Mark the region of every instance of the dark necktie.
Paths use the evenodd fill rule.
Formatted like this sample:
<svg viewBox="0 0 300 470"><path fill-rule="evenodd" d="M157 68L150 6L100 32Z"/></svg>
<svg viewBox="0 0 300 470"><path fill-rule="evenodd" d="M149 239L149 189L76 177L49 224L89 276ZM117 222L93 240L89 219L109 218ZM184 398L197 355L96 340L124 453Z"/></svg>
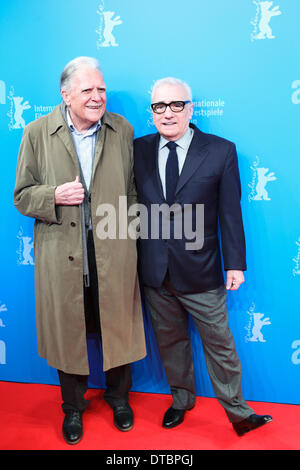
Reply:
<svg viewBox="0 0 300 470"><path fill-rule="evenodd" d="M174 142L168 142L167 146L169 149L169 153L166 165L166 200L169 206L174 203L175 196L175 192L179 176L178 162L178 158L176 150L177 144Z"/></svg>

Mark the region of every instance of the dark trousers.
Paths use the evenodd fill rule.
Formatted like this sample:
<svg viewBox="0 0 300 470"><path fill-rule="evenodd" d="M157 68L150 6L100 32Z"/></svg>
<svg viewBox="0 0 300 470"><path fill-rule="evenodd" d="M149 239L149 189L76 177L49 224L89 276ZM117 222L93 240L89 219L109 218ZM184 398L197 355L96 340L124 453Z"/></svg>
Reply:
<svg viewBox="0 0 300 470"><path fill-rule="evenodd" d="M175 291L167 277L162 287L156 289L148 287L144 287L145 295L162 360L173 398L173 409L189 409L193 407L196 399L192 348L188 328L188 312L190 313L201 338L209 375L217 398L224 408L230 421L237 422L246 418L254 412L247 404L243 398L241 390L241 368L232 334L228 324L228 314L226 304L226 290L224 286L214 290L197 294L183 294Z"/></svg>
<svg viewBox="0 0 300 470"><path fill-rule="evenodd" d="M98 283L97 269L95 255L95 251L92 231L88 230L88 258L90 278L90 287L84 287L84 298L86 327L87 333L97 333L99 336L99 341L101 341L101 334L99 304ZM88 376L82 375L71 374L58 370L58 374L61 387L61 391L63 403L62 407L64 411L75 409L82 411L88 406L88 401L84 396L88 388ZM132 385L130 365L126 364L109 370L105 372L106 385L106 389L104 393L104 398L111 407L117 406L128 402L128 393Z"/></svg>

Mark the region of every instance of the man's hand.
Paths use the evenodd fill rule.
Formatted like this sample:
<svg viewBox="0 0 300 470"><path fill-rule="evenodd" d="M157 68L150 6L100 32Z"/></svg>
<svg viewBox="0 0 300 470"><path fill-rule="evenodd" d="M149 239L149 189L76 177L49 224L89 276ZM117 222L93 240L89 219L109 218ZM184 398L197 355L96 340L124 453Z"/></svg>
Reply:
<svg viewBox="0 0 300 470"><path fill-rule="evenodd" d="M55 205L77 205L81 204L84 198L84 189L82 185L79 180L77 175L75 181L62 184L57 187L55 191Z"/></svg>
<svg viewBox="0 0 300 470"><path fill-rule="evenodd" d="M229 290L237 290L244 281L244 276L243 271L235 270L228 270L227 272L226 289Z"/></svg>

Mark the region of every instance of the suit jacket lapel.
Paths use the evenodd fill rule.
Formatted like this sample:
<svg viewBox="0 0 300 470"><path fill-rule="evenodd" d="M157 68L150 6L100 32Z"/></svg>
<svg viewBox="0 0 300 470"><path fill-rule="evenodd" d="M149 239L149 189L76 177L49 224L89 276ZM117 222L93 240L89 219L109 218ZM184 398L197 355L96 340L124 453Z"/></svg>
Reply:
<svg viewBox="0 0 300 470"><path fill-rule="evenodd" d="M161 198L165 201L162 184L159 171L159 166L158 162L159 150L160 134L158 132L154 137L154 159L153 159L155 166L155 172L154 172L156 179L155 184L157 185L158 189L158 193Z"/></svg>
<svg viewBox="0 0 300 470"><path fill-rule="evenodd" d="M192 126L194 129L194 135L192 140L181 172L176 190L176 194L184 186L194 173L199 167L207 156L208 152L207 146L208 142L205 137L205 135L194 126Z"/></svg>

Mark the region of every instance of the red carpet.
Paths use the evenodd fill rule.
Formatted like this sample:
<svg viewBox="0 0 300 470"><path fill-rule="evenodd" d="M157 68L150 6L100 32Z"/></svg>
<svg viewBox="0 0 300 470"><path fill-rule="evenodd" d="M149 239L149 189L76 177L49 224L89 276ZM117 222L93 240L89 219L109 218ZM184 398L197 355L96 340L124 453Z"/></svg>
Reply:
<svg viewBox="0 0 300 470"><path fill-rule="evenodd" d="M83 417L84 433L82 441L74 446L68 446L62 438L61 427L64 416L60 406L61 401L59 387L46 385L0 382L0 450L7 450L163 450L300 450L300 406L252 402L250 404L258 414L270 414L274 417L272 422L241 437L236 435L223 410L216 399L198 397L196 407L187 413L184 422L177 428L166 430L161 427L162 416L171 403L171 396L131 392L130 402L135 414L135 425L132 431L126 433L118 431L113 424L112 411L102 398L103 391L90 389L86 396L90 400L90 404Z"/></svg>

